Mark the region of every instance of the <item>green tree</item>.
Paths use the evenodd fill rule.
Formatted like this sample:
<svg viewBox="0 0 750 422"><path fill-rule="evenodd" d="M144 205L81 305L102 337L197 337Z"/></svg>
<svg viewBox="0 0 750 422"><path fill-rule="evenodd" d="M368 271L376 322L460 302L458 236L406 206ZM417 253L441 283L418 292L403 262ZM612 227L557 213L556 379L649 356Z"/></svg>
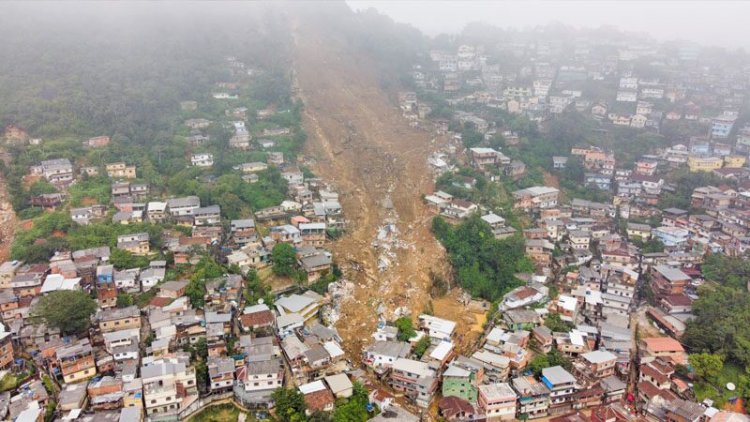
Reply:
<svg viewBox="0 0 750 422"><path fill-rule="evenodd" d="M116 248L112 250L110 257L110 263L116 267L121 269L140 268L148 267L150 261L148 257L144 256L138 256L131 253L131 252Z"/></svg>
<svg viewBox="0 0 750 422"><path fill-rule="evenodd" d="M421 359L425 352L430 347L431 343L430 336L424 335L416 344L414 348L414 354L416 355L417 359Z"/></svg>
<svg viewBox="0 0 750 422"><path fill-rule="evenodd" d="M535 375L539 376L544 368L557 366L561 366L566 369L570 369L572 365L571 361L556 349L553 349L546 354L538 354L531 360L527 366L527 369L531 370Z"/></svg>
<svg viewBox="0 0 750 422"><path fill-rule="evenodd" d="M395 321L395 325L398 330L397 338L401 341L408 341L417 334L413 326L413 323L411 319L407 317L400 317Z"/></svg>
<svg viewBox="0 0 750 422"><path fill-rule="evenodd" d="M471 148L476 146L480 144L483 139L483 135L475 129L475 127L472 123L468 122L464 125L461 138L463 143L466 148Z"/></svg>
<svg viewBox="0 0 750 422"><path fill-rule="evenodd" d="M45 322L50 327L60 329L64 335L76 335L81 334L87 331L90 325L90 319L97 308L97 304L89 295L82 291L66 290L52 292L42 297L33 309L32 315L33 319L38 319Z"/></svg>
<svg viewBox="0 0 750 422"><path fill-rule="evenodd" d="M723 369L724 359L721 355L708 353L702 353L689 355L689 361L697 377L703 381L712 381L716 379Z"/></svg>
<svg viewBox="0 0 750 422"><path fill-rule="evenodd" d="M120 292L122 293L118 293L116 303L117 308L124 308L133 305L135 302L133 295L130 294L125 292Z"/></svg>
<svg viewBox="0 0 750 422"><path fill-rule="evenodd" d="M352 396L342 403L338 403L333 414L333 420L336 422L347 422L364 421L370 418L367 412L367 405L369 401L369 397L367 389L359 382L355 381L353 384L353 392Z"/></svg>
<svg viewBox="0 0 750 422"><path fill-rule="evenodd" d="M707 352L724 356L727 360L745 367L750 366L750 324L737 323L750 320L750 295L747 291L724 286L706 287L699 289L699 297L691 306L696 317L688 322L682 340L692 353Z"/></svg>
<svg viewBox="0 0 750 422"><path fill-rule="evenodd" d="M282 276L292 276L294 272L296 261L296 253L293 246L287 243L279 243L273 246L271 256L272 254L273 270L274 274Z"/></svg>
<svg viewBox="0 0 750 422"><path fill-rule="evenodd" d="M453 266L458 283L474 296L493 301L500 298L511 289L521 285L522 281L515 277L516 273L533 269L532 263L524 255L524 240L520 235L501 240L495 239L489 225L478 216L474 215L457 225L451 226L440 217L434 217L432 225L433 232L448 252L450 261Z"/></svg>
<svg viewBox="0 0 750 422"><path fill-rule="evenodd" d="M296 388L287 389L283 388L279 388L272 393L272 398L276 406L276 415L279 420L286 422L301 422L306 420L305 413L306 407L303 394Z"/></svg>
<svg viewBox="0 0 750 422"><path fill-rule="evenodd" d="M550 313L545 317L544 325L552 331L555 332L570 332L574 327L572 323L562 320L559 313Z"/></svg>
<svg viewBox="0 0 750 422"><path fill-rule="evenodd" d="M205 279L199 279L191 279L186 287L185 294L188 298L194 308L202 308L205 303L205 293L206 295Z"/></svg>
<svg viewBox="0 0 750 422"><path fill-rule="evenodd" d="M750 279L750 260L748 256L736 257L731 257L721 254L711 254L706 257L704 262L701 266L701 270L703 275L706 280L712 281L728 287L743 290L747 289L747 280Z"/></svg>

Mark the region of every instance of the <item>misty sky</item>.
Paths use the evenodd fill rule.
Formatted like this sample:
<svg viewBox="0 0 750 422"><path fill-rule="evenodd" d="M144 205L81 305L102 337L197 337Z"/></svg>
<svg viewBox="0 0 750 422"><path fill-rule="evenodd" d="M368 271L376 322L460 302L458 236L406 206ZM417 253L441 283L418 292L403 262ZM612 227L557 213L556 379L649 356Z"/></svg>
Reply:
<svg viewBox="0 0 750 422"><path fill-rule="evenodd" d="M516 28L521 29L556 22L577 27L597 27L606 25L637 32L645 32L660 40L688 40L710 45L732 48L743 47L750 50L750 2L742 1L619 1L449 1L392 1L372 0L352 1L347 2L355 11L372 7L398 21L408 23L433 36L443 32L459 32L467 22L481 21L505 28Z"/></svg>

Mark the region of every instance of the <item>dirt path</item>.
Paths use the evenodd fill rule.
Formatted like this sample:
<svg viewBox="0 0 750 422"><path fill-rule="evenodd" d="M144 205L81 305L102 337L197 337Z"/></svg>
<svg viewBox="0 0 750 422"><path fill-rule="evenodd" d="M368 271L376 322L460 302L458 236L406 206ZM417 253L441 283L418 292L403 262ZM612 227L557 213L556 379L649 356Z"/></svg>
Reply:
<svg viewBox="0 0 750 422"><path fill-rule="evenodd" d="M0 174L0 263L10 258L10 249L14 236L17 224L16 223L16 216L10 201L4 177Z"/></svg>
<svg viewBox="0 0 750 422"><path fill-rule="evenodd" d="M421 199L421 195L432 190L432 178L426 160L433 146L430 134L423 130L411 128L385 93L380 90L374 65L368 57L353 49L333 31L318 27L307 18L295 24L295 84L305 105L304 125L309 136L305 152L315 159L314 172L334 183L341 194L342 206L349 222L347 234L332 246L336 258L342 267L345 277L355 283L354 297L342 305L342 316L337 325L347 351L352 358L358 358L364 345L368 344L377 322L379 306L386 318L393 318L395 310L401 307L410 309L413 315L420 313L429 300L430 271L444 273L448 270L444 250L429 232L430 215ZM397 251L395 263L381 273L378 268L378 256L371 244L381 226L388 221L395 222L401 240L408 246ZM455 306L434 306L435 315L458 319ZM391 211L383 203L389 197L394 205Z"/></svg>

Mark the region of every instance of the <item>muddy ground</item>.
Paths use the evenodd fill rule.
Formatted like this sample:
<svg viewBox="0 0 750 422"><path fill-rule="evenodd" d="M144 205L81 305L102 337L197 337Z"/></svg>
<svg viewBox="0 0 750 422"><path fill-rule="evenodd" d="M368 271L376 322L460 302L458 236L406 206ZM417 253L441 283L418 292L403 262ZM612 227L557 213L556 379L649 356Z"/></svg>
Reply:
<svg viewBox="0 0 750 422"><path fill-rule="evenodd" d="M341 194L341 202L349 223L346 235L332 245L333 252L347 279L355 283L353 297L343 303L338 328L349 356L356 359L365 345L369 344L381 312L386 319L394 318L399 308L409 309L414 317L422 312L430 299L430 273L448 274L449 268L444 250L430 232L431 213L423 203L420 196L433 190L433 177L426 160L441 141L430 130L410 127L401 114L394 100L396 93L382 91L372 58L352 48L342 36L306 20L295 23L295 88L304 104L304 127L308 134L305 154L314 160L313 171L333 183ZM476 317L465 310L454 294L435 301L433 307L435 315L457 320L463 343L470 344L482 330L476 330ZM394 251L396 257L385 271L378 270L378 252L370 245L385 222L395 222L403 248ZM385 206L387 197L392 203L392 209Z"/></svg>

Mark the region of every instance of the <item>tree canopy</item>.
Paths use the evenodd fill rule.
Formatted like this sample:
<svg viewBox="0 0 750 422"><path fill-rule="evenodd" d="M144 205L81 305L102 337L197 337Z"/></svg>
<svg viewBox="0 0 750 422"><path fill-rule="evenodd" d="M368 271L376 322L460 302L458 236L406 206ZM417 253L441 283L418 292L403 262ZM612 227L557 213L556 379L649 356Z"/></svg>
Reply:
<svg viewBox="0 0 750 422"><path fill-rule="evenodd" d="M293 246L287 243L277 243L272 249L271 255L273 264L273 270L274 274L282 276L291 276L295 273L296 257L296 253Z"/></svg>
<svg viewBox="0 0 750 422"><path fill-rule="evenodd" d="M306 420L305 413L306 406L303 394L296 388L285 389L283 387L276 390L272 393L272 398L276 406L276 415L281 421L288 422L300 422Z"/></svg>
<svg viewBox="0 0 750 422"><path fill-rule="evenodd" d="M398 330L397 338L401 341L409 341L412 337L416 336L416 332L413 326L412 320L408 317L400 317L395 321L395 325Z"/></svg>
<svg viewBox="0 0 750 422"><path fill-rule="evenodd" d="M83 291L73 290L61 290L44 295L35 306L32 313L33 317L42 320L50 327L60 329L64 335L78 335L87 331L91 323L91 317L95 312L97 308L96 301Z"/></svg>
<svg viewBox="0 0 750 422"><path fill-rule="evenodd" d="M524 240L519 236L501 240L495 239L488 224L475 215L458 224L453 227L440 217L434 217L432 227L433 232L447 250L459 284L474 296L493 301L501 297L511 289L519 286L523 283L515 277L516 273L533 271L533 263L525 255Z"/></svg>
<svg viewBox="0 0 750 422"><path fill-rule="evenodd" d="M682 340L694 354L703 352L720 354L744 367L750 367L750 295L747 291L717 285L715 288L702 288L699 292L699 297L692 305L692 310L696 317L688 322Z"/></svg>

